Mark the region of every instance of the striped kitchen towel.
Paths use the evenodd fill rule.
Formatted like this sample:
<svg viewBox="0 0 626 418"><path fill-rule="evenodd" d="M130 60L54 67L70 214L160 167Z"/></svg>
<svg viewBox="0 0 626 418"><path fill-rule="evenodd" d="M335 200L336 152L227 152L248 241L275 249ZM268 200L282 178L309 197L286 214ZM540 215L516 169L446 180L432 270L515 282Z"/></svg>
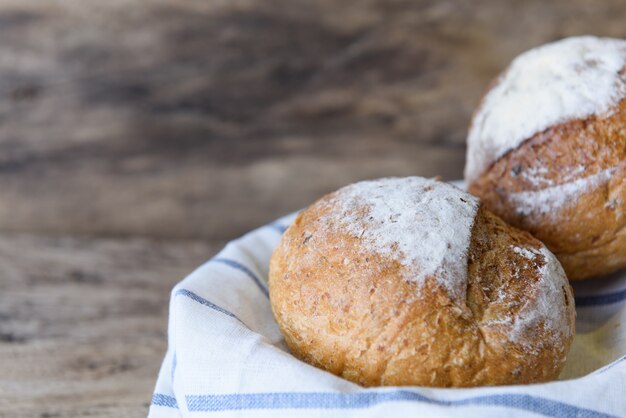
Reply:
<svg viewBox="0 0 626 418"><path fill-rule="evenodd" d="M332 416L345 417L516 417L539 416L564 417L626 417L626 273L622 272L604 280L575 285L577 312L577 334L560 381L543 384L463 389L439 389L420 387L364 388L299 361L289 353L271 313L267 284L269 258L282 233L293 219L293 215L253 231L228 244L217 256L198 268L175 287L171 295L168 331L168 349L159 374L149 413L150 417L306 417Z"/></svg>

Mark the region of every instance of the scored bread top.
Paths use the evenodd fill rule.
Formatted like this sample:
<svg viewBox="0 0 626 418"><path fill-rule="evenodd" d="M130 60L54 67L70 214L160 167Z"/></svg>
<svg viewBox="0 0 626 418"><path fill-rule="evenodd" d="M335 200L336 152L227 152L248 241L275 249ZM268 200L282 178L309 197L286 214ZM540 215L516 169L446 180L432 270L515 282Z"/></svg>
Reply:
<svg viewBox="0 0 626 418"><path fill-rule="evenodd" d="M323 203L330 209L319 220L318 225L326 225L324 235L348 234L358 238L359 246L357 253L380 256L384 259L398 262L402 267L405 279L416 284L419 293L429 278L446 291L451 301L456 304L465 305L467 297L468 277L468 253L472 239L472 233L480 202L476 197L445 182L419 177L385 178L355 183L338 190ZM537 248L512 246L510 250L539 266L536 295L514 316L505 316L509 337L514 341L522 342L538 321L543 321L547 330L558 330L567 329L567 317L561 309L554 309L562 295L561 286L568 281L554 255L543 246ZM352 260L345 258L342 263L349 264ZM557 337L559 332L553 332L549 337ZM504 299L510 295L500 294Z"/></svg>
<svg viewBox="0 0 626 418"><path fill-rule="evenodd" d="M473 118L468 135L468 147L465 177L469 184L475 181L491 164L526 140L552 126L569 120L585 118L594 115L609 115L626 95L626 76L623 71L626 61L626 40L583 36L568 38L536 48L519 55L501 75L483 99Z"/></svg>
<svg viewBox="0 0 626 418"><path fill-rule="evenodd" d="M335 208L328 213L321 223L338 232L351 234L359 238L362 251L398 261L407 271L410 280L422 285L427 277L437 277L439 285L446 289L451 299L455 301L464 300L465 296L467 265L467 251L471 237L471 231L480 201L470 194L444 182L418 177L401 178L386 178L356 183L338 190L326 203Z"/></svg>

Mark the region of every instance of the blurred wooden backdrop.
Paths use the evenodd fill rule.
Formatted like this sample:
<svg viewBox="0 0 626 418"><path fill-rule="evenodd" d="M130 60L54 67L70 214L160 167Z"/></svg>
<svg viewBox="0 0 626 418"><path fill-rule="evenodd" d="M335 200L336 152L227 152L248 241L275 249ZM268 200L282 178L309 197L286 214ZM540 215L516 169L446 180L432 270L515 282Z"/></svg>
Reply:
<svg viewBox="0 0 626 418"><path fill-rule="evenodd" d="M210 257L226 240L305 205L326 192L356 180L391 175L440 175L446 179L461 178L464 159L464 140L471 113L487 83L518 53L542 43L579 33L626 37L626 9L622 1L521 1L290 0L138 1L0 0L0 416L144 416L165 344L168 289L199 262Z"/></svg>

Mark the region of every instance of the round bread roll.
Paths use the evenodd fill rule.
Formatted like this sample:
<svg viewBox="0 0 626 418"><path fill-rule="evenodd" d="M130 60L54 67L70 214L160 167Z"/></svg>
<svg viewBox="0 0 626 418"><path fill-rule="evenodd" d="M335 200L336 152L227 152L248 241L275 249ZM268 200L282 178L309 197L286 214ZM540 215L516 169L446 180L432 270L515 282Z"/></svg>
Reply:
<svg viewBox="0 0 626 418"><path fill-rule="evenodd" d="M393 385L417 385L441 387L459 387L540 382L558 378L574 334L574 302L570 286L558 261L540 242L529 234L509 226L496 216L481 207L477 198L446 183L417 177L381 179L353 184L324 197L302 212L284 234L271 259L269 279L271 306L278 324L292 353L304 361L364 386Z"/></svg>
<svg viewBox="0 0 626 418"><path fill-rule="evenodd" d="M480 197L484 205L512 225L528 231L545 243L561 262L570 280L578 280L608 273L626 266L626 195L625 169L626 153L626 41L615 39L576 36L531 50L519 56L492 84L475 113L469 132L465 175L470 192Z"/></svg>

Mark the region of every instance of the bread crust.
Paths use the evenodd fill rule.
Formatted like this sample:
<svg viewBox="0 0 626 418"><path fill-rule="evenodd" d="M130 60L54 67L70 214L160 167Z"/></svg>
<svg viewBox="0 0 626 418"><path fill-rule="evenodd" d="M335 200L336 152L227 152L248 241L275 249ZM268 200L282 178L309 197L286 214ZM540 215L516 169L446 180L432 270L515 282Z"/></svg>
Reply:
<svg viewBox="0 0 626 418"><path fill-rule="evenodd" d="M570 280L580 280L612 272L626 266L626 219L623 215L626 209L626 100L622 100L609 116L594 116L581 120L572 120L552 127L535 135L497 160L468 187L469 191L480 198L485 206L511 224L528 231L545 243L561 262ZM548 205L547 198L561 203Z"/></svg>
<svg viewBox="0 0 626 418"><path fill-rule="evenodd" d="M364 386L395 385L416 385L442 387L459 387L544 382L558 377L573 337L575 316L571 289L565 278L546 277L546 265L561 269L556 261L540 242L527 233L511 227L490 212L480 208L475 218L467 259L458 262L467 264L466 299L455 302L433 277L427 278L423 290L407 278L403 267L397 262L374 252L363 252L358 237L341 233L330 234L319 224L333 209L329 195L302 212L284 234L271 259L269 279L271 306L279 327L291 352L304 361ZM541 283L545 279L556 280L560 299L551 307L566 319L566 327L554 330L541 317L530 325L522 322L520 314L529 310L545 290ZM535 256L529 258L522 255L524 251L532 251Z"/></svg>

